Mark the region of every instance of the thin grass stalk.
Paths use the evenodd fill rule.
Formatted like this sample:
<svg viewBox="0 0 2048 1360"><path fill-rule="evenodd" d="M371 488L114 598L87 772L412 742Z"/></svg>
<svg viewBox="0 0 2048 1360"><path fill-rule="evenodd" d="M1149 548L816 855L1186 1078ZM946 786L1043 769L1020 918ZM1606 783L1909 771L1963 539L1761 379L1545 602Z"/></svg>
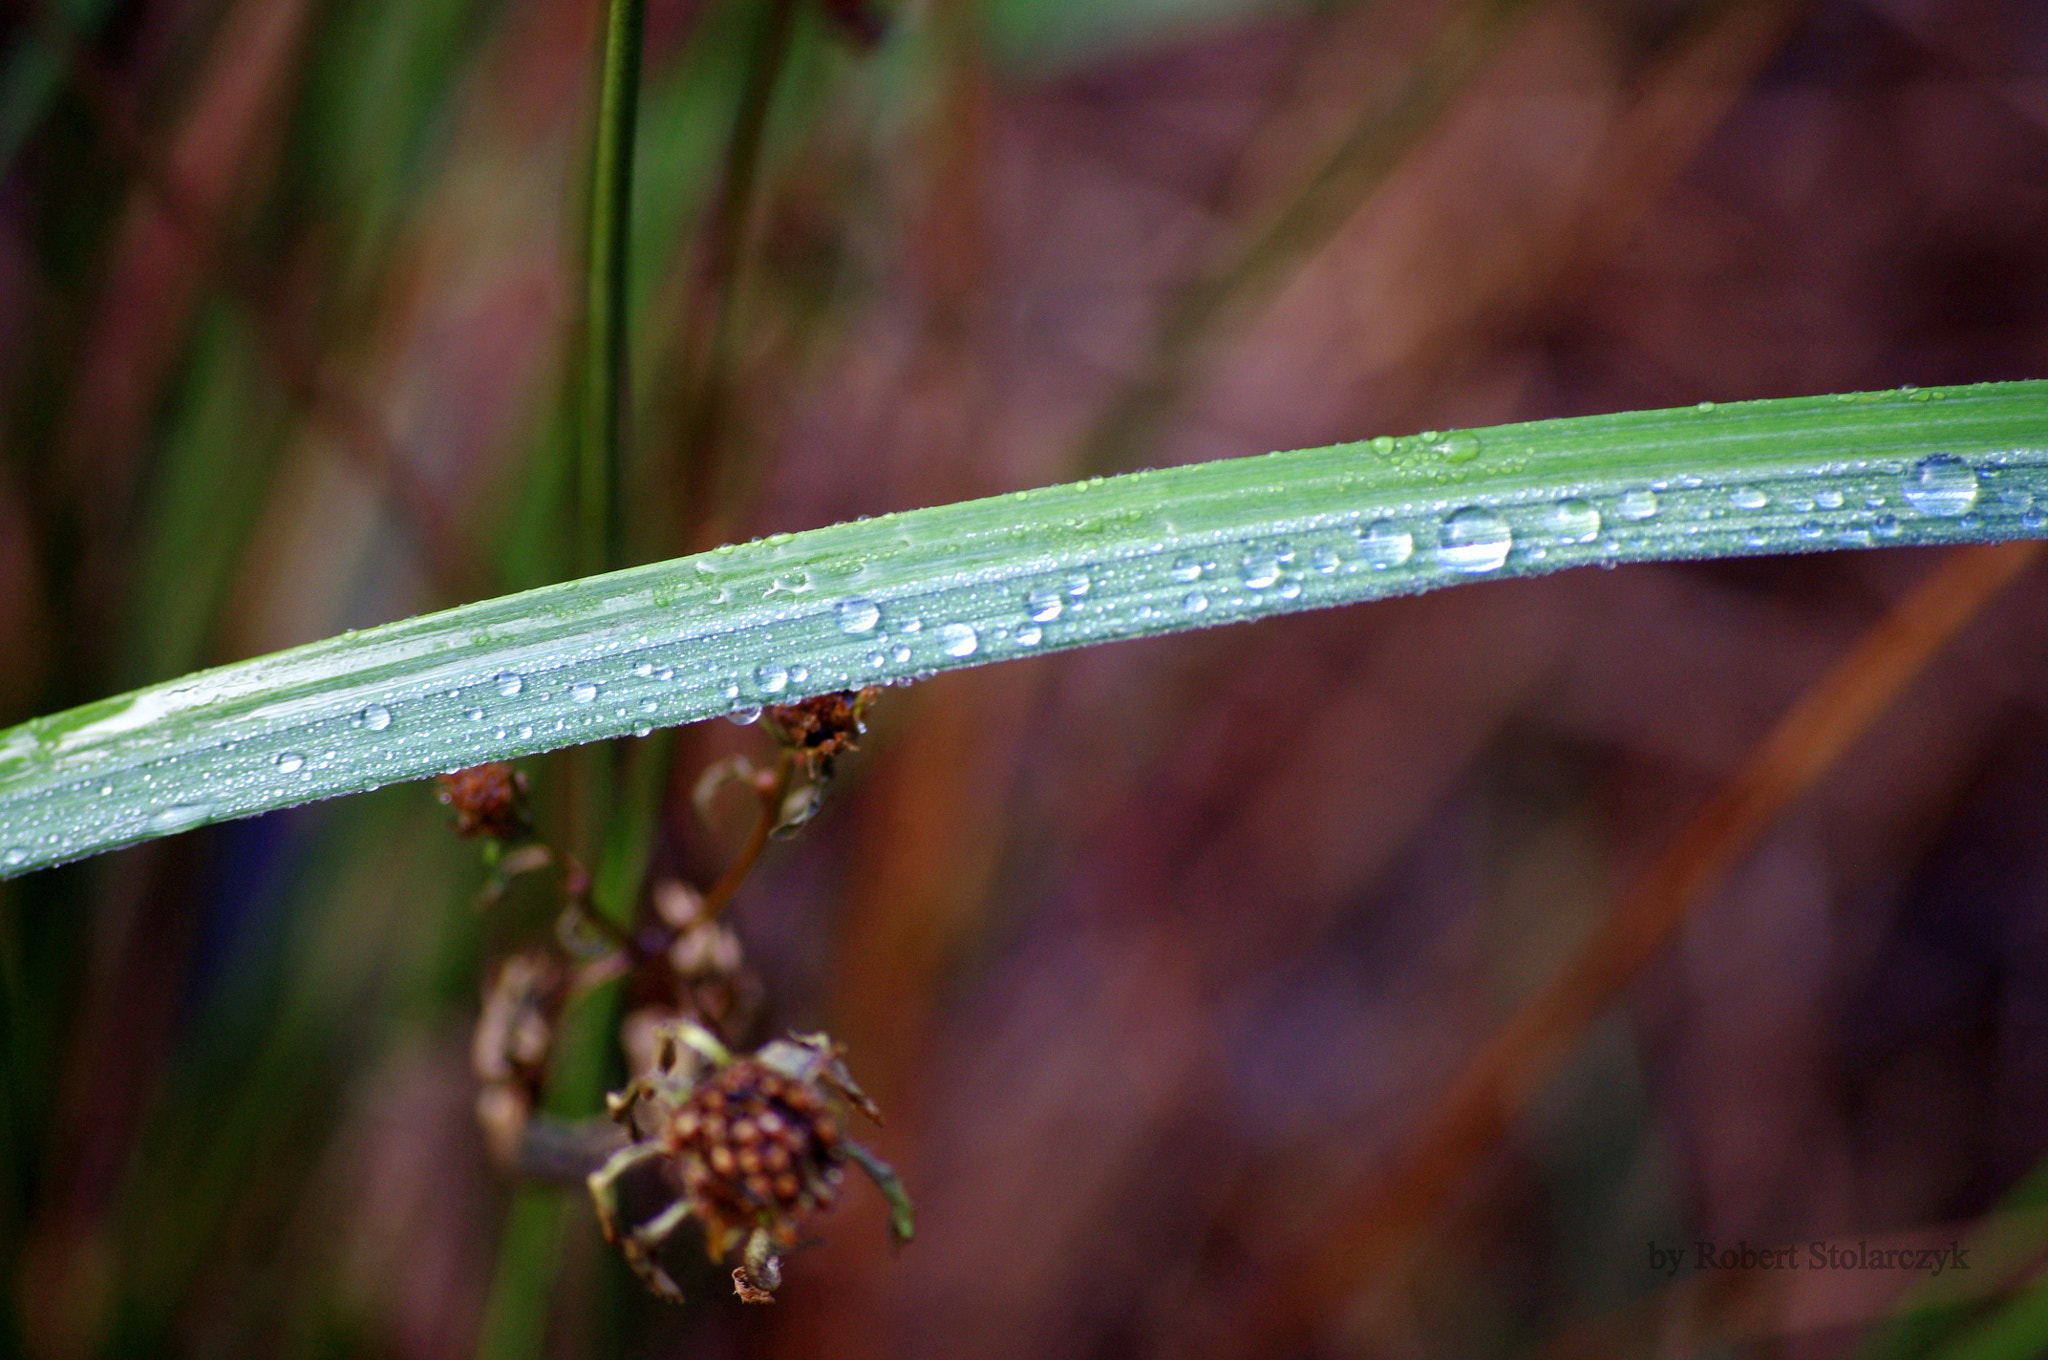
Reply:
<svg viewBox="0 0 2048 1360"><path fill-rule="evenodd" d="M611 0L606 20L592 180L588 252L584 392L579 450L578 559L584 575L623 566L625 548L623 497L628 387L627 322L628 253L634 152L645 0Z"/></svg>

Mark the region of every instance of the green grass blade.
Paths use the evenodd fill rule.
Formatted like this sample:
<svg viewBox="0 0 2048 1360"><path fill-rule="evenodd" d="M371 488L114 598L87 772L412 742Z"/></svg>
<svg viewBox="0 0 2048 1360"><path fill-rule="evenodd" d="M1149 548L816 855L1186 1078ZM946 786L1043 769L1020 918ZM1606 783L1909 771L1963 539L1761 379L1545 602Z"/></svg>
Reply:
<svg viewBox="0 0 2048 1360"><path fill-rule="evenodd" d="M579 560L585 573L616 567L624 560L622 421L627 381L628 248L645 0L611 0L607 13L589 227L582 430L579 448Z"/></svg>
<svg viewBox="0 0 2048 1360"><path fill-rule="evenodd" d="M1998 541L2048 535L2048 381L1636 412L1379 440L1141 473L843 524L567 583L353 633L105 700L0 732L0 872L12 873L212 822L457 768L706 718L754 704L1080 646L1590 564L1745 556L1849 547Z"/></svg>

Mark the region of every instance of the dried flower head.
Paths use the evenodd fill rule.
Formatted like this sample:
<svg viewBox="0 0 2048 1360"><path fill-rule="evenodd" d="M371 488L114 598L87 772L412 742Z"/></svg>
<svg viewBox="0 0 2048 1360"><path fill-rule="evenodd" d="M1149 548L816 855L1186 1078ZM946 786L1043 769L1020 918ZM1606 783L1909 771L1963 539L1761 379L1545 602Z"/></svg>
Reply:
<svg viewBox="0 0 2048 1360"><path fill-rule="evenodd" d="M482 1010L473 1037L472 1064L481 1086L478 1101L478 1118L493 1156L503 1165L513 1165L528 1117L538 1097L569 988L569 975L560 961L544 951L527 951L504 958L494 970L485 990Z"/></svg>
<svg viewBox="0 0 2048 1360"><path fill-rule="evenodd" d="M525 839L533 831L524 805L528 790L527 776L505 763L493 762L437 776L438 800L456 811L456 833L464 838L486 837L507 842Z"/></svg>
<svg viewBox="0 0 2048 1360"><path fill-rule="evenodd" d="M841 753L855 749L858 738L865 734L864 713L881 691L879 687L870 686L858 691L842 691L820 695L793 704L769 706L763 710L764 723L779 739L803 753L813 778L829 777L833 760Z"/></svg>
<svg viewBox="0 0 2048 1360"><path fill-rule="evenodd" d="M667 989L681 1018L693 1018L720 1033L743 1032L759 1003L761 988L758 978L746 969L741 942L731 926L707 913L702 895L677 879L657 880L652 895L656 916L673 934L662 956L668 969ZM643 1063L632 1070L645 1070L651 1063Z"/></svg>
<svg viewBox="0 0 2048 1360"><path fill-rule="evenodd" d="M735 1292L747 1302L770 1302L780 1281L780 1255L798 1244L806 1220L835 1201L849 1160L861 1166L891 1202L893 1237L901 1243L912 1235L912 1208L892 1170L845 1134L851 1109L879 1119L877 1111L846 1070L839 1047L822 1034L773 1041L754 1054L735 1058L704 1028L685 1022L663 1028L652 1070L609 1099L610 1110L635 1139L588 1179L606 1237L620 1243L627 1262L661 1297L680 1298L680 1291L656 1259L662 1245L686 1217L698 1219L712 1260L741 1259L734 1272ZM648 1221L622 1233L616 1221L617 1182L625 1172L644 1162L657 1162L676 1200Z"/></svg>

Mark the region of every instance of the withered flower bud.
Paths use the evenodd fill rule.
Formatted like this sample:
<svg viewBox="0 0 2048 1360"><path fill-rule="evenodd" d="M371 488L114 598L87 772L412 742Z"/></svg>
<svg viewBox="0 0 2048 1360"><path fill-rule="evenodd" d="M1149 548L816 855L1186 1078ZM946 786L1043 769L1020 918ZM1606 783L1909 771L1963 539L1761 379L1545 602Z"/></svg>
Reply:
<svg viewBox="0 0 2048 1360"><path fill-rule="evenodd" d="M829 776L835 756L855 748L858 738L865 734L864 712L881 692L880 687L870 686L858 691L843 691L817 696L793 704L769 706L763 710L763 724L786 744L803 752L813 777Z"/></svg>
<svg viewBox="0 0 2048 1360"><path fill-rule="evenodd" d="M729 925L706 914L702 895L676 879L661 879L654 885L652 896L657 917L674 932L663 954L671 976L672 994L680 1013L663 1017L671 1021L692 1018L727 1033L743 1031L759 1002L760 986L757 978L746 969L741 941ZM637 1072L648 1069L644 1061L631 1069Z"/></svg>
<svg viewBox="0 0 2048 1360"><path fill-rule="evenodd" d="M514 1165L528 1117L536 1101L568 991L569 978L561 962L545 952L531 951L506 957L493 971L473 1038L471 1064L482 1086L477 1103L477 1118L493 1157L503 1165Z"/></svg>
<svg viewBox="0 0 2048 1360"><path fill-rule="evenodd" d="M438 800L456 810L456 834L465 838L485 837L508 842L524 839L533 832L524 803L529 789L526 775L505 763L493 762L437 776Z"/></svg>
<svg viewBox="0 0 2048 1360"><path fill-rule="evenodd" d="M487 1083L514 1081L538 1082L546 1064L570 981L560 961L543 951L527 951L506 957L498 963L486 988L481 1014L473 1037L472 1059L477 1077Z"/></svg>
<svg viewBox="0 0 2048 1360"><path fill-rule="evenodd" d="M619 1241L627 1261L657 1294L675 1299L680 1291L655 1259L663 1242L687 1216L699 1220L713 1261L742 1256L734 1275L736 1293L747 1302L770 1302L780 1280L780 1255L797 1245L805 1221L835 1200L849 1160L860 1166L882 1190L892 1206L892 1234L901 1243L912 1234L912 1206L891 1169L843 1133L849 1110L877 1113L846 1070L838 1046L821 1034L773 1041L753 1055L735 1058L707 1030L687 1022L666 1029L652 1070L607 1103L637 1139L588 1179L607 1240ZM616 1182L630 1167L654 1161L679 1197L663 1212L622 1234L616 1222Z"/></svg>

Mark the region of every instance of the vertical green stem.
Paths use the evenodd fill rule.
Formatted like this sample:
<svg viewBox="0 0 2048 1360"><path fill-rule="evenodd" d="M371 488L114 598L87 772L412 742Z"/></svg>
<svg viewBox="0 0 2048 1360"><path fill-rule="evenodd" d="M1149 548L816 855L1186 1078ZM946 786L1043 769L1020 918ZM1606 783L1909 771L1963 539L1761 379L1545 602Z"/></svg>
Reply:
<svg viewBox="0 0 2048 1360"><path fill-rule="evenodd" d="M628 402L627 304L632 182L645 0L608 0L591 180L583 366L576 447L575 543L578 574L603 573L627 565L623 500ZM540 1354L551 1314L560 1304L557 1286L576 1208L558 1190L528 1187L515 1190L479 1345L480 1360L530 1360ZM604 742L565 762L573 843L585 849L600 845L598 908L615 924L628 918L633 893L617 886L618 862L628 858L610 814L620 800L621 767L612 745ZM558 1112L581 1116L595 1106L602 1092L607 1038L617 1023L616 988L590 999L561 1036L552 1082Z"/></svg>
<svg viewBox="0 0 2048 1360"><path fill-rule="evenodd" d="M624 435L628 388L626 305L633 161L645 0L610 0L606 24L592 182L588 261L584 400L579 444L578 545L579 570L586 575L624 566L623 511Z"/></svg>

